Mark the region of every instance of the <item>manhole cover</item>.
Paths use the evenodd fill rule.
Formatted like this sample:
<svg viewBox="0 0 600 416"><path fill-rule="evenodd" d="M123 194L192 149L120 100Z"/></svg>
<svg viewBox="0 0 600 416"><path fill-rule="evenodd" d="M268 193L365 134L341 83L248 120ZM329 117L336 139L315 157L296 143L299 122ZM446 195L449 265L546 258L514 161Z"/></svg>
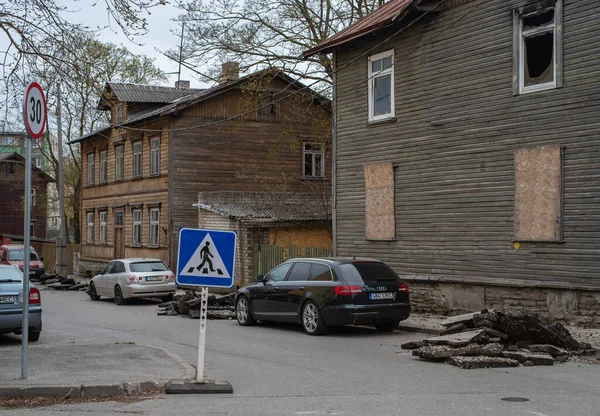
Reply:
<svg viewBox="0 0 600 416"><path fill-rule="evenodd" d="M513 402L526 402L530 400L528 398L520 397L504 397L506 398L501 398L502 401Z"/></svg>

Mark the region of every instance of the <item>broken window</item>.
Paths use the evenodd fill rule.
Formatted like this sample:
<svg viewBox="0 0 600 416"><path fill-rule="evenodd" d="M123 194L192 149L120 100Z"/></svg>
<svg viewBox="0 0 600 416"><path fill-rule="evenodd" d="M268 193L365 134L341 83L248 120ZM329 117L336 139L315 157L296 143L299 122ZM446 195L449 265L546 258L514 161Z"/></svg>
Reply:
<svg viewBox="0 0 600 416"><path fill-rule="evenodd" d="M540 3L536 10L535 5L526 10L517 11L516 16L517 22L516 26L518 31L517 37L518 45L518 93L525 93L539 91L558 87L560 83L559 76L559 66L561 58L560 27L561 0L557 0L553 6L543 8ZM549 4L546 0L543 5Z"/></svg>
<svg viewBox="0 0 600 416"><path fill-rule="evenodd" d="M394 61L393 50L377 54L369 57L368 80L368 91L369 97L368 101L369 111L369 121L375 121L394 117L394 79L393 75Z"/></svg>
<svg viewBox="0 0 600 416"><path fill-rule="evenodd" d="M273 93L270 93L265 96L259 98L260 106L258 114L262 116L273 116L275 113L275 106L274 102L275 98Z"/></svg>

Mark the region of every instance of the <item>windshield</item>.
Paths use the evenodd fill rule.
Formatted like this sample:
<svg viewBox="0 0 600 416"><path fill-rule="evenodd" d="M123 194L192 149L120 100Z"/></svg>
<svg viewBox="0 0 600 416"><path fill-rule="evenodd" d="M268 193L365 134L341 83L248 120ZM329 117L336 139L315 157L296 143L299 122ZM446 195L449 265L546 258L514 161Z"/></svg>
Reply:
<svg viewBox="0 0 600 416"><path fill-rule="evenodd" d="M345 280L349 283L361 283L371 281L394 280L399 279L396 273L388 266L384 263L376 262L354 262L356 263L344 264L339 265L340 270L341 270Z"/></svg>
<svg viewBox="0 0 600 416"><path fill-rule="evenodd" d="M130 263L130 272L150 272L169 271L168 267L161 261L153 261L151 262L142 262Z"/></svg>
<svg viewBox="0 0 600 416"><path fill-rule="evenodd" d="M20 282L22 281L22 275L21 271L16 268L12 266L8 267L4 267L0 268L0 282L4 280L12 280Z"/></svg>
<svg viewBox="0 0 600 416"><path fill-rule="evenodd" d="M8 260L11 261L23 261L24 257L24 250L22 249L13 249L8 251ZM37 254L34 250L30 250L30 261L36 261L39 259Z"/></svg>

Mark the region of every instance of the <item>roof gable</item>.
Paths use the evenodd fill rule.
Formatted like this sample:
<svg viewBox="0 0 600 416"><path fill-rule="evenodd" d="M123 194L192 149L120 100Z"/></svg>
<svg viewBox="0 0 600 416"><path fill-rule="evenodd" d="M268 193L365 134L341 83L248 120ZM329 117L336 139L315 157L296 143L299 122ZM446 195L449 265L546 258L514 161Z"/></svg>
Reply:
<svg viewBox="0 0 600 416"><path fill-rule="evenodd" d="M194 89L188 89L151 85L147 85L131 83L111 82L107 82L98 105L98 110L107 110L111 108L111 103L115 101L119 102L140 103L166 104L178 99L202 90Z"/></svg>

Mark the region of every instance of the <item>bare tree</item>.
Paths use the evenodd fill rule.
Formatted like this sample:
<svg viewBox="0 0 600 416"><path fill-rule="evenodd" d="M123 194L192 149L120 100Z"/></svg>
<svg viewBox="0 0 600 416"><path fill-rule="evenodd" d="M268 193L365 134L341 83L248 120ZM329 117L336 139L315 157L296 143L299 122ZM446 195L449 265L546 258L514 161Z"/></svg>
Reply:
<svg viewBox="0 0 600 416"><path fill-rule="evenodd" d="M183 52L186 61L197 63L234 61L239 63L243 73L252 69L279 68L298 78L320 80L323 75L332 75L332 63L329 56L323 55L315 56L306 61L299 59L300 55L366 15L385 2L382 0L218 0L214 1L200 0L180 0L179 5L186 13L180 17L186 30ZM215 66L205 75L205 79L215 79L219 69ZM179 51L168 51L167 55L178 61Z"/></svg>

